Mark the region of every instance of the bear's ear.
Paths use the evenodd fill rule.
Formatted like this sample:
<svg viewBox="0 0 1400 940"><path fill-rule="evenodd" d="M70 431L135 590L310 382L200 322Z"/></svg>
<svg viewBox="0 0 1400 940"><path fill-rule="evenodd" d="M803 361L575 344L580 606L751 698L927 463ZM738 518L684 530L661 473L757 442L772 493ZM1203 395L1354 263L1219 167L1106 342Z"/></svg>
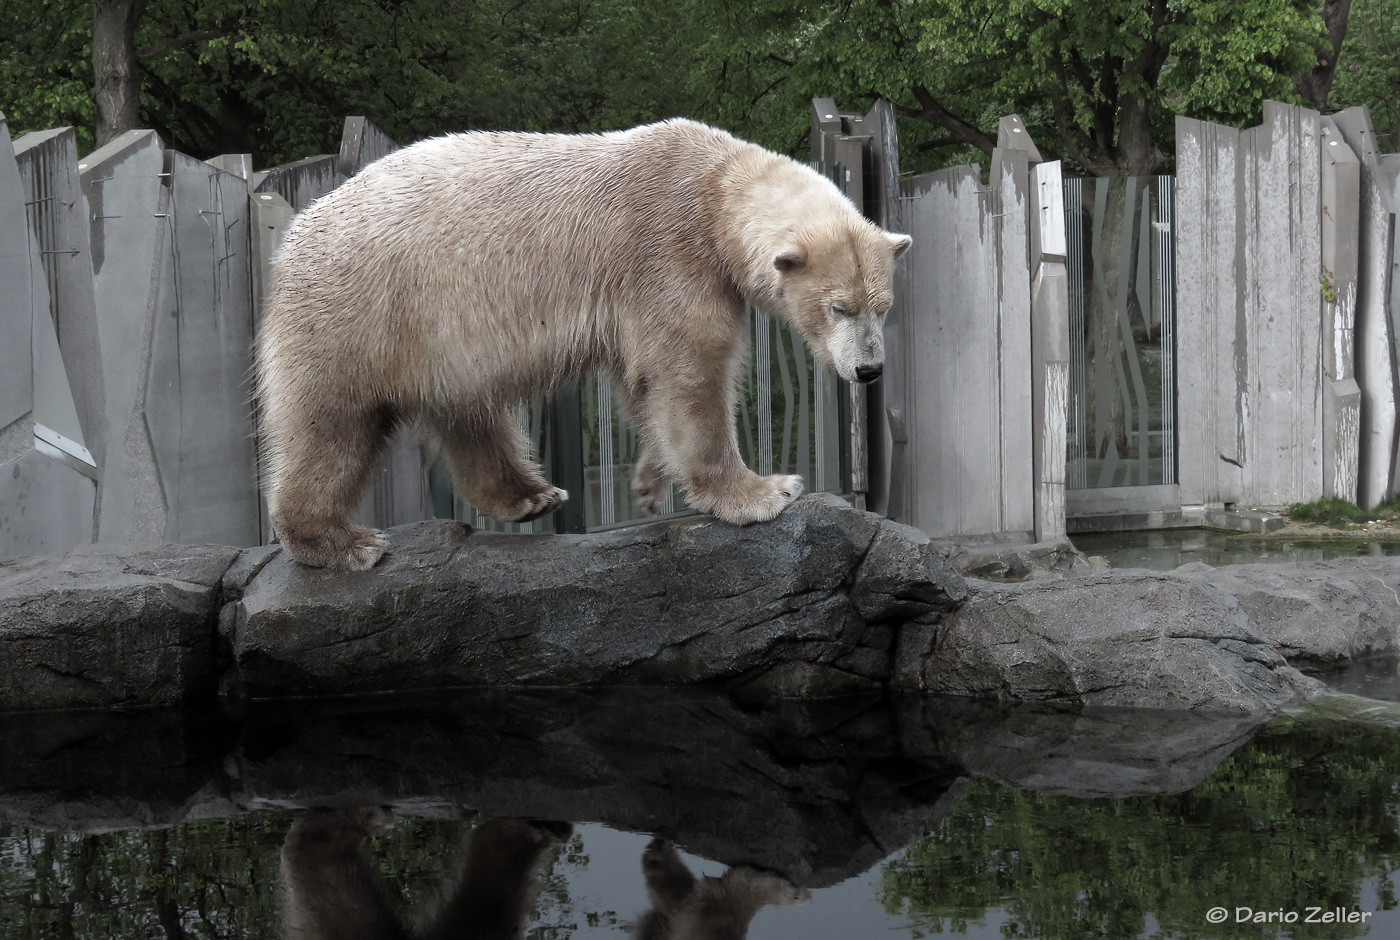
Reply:
<svg viewBox="0 0 1400 940"><path fill-rule="evenodd" d="M807 260L805 250L796 245L785 245L775 254L773 262L775 268L779 271L784 273L796 270L804 266Z"/></svg>
<svg viewBox="0 0 1400 940"><path fill-rule="evenodd" d="M900 257L908 250L912 243L912 238L906 234L899 234L887 233L893 252L893 257L897 259Z"/></svg>

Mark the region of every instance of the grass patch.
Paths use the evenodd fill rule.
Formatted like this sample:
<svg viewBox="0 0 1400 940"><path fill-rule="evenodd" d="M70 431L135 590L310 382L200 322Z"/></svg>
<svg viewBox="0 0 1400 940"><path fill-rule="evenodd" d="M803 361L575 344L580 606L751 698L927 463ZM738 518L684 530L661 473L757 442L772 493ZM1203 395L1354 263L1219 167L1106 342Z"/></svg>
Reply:
<svg viewBox="0 0 1400 940"><path fill-rule="evenodd" d="M1292 521L1321 524L1340 529L1350 529L1369 521L1374 517L1355 504L1338 498L1328 498L1318 501L1290 506L1284 511Z"/></svg>
<svg viewBox="0 0 1400 940"><path fill-rule="evenodd" d="M1373 518L1391 523L1400 522L1400 496L1379 503L1370 513Z"/></svg>

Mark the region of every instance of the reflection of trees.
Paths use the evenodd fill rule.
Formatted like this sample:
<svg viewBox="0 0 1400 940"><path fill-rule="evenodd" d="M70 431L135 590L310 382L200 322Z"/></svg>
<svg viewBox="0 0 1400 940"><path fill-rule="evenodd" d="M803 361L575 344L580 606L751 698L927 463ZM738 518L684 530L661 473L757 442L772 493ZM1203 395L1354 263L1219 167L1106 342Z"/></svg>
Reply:
<svg viewBox="0 0 1400 940"><path fill-rule="evenodd" d="M1163 933L1179 937L1277 937L1280 926L1207 925L1204 914L1211 907L1300 910L1311 904L1359 910L1362 881L1377 879L1382 908L1398 904L1389 875L1400 867L1400 743L1392 729L1325 722L1273 724L1187 794L1117 800L1085 800L1011 789L983 780L974 781L935 834L912 847L903 859L885 865L883 902L890 911L904 911L924 929L961 931L996 908L1010 916L1005 935L1043 938L1130 937L1142 934L1150 913ZM1330 925L1329 937L1360 936L1366 927Z"/></svg>
<svg viewBox="0 0 1400 940"><path fill-rule="evenodd" d="M279 918L278 858L290 822L286 814L265 813L156 830L135 829L97 834L42 832L18 826L0 826L0 936L7 940L110 940L136 938L203 940L262 940L272 935ZM382 836L374 854L378 868L401 885L411 903L433 896L447 872L471 820L434 821L403 820L393 831Z"/></svg>

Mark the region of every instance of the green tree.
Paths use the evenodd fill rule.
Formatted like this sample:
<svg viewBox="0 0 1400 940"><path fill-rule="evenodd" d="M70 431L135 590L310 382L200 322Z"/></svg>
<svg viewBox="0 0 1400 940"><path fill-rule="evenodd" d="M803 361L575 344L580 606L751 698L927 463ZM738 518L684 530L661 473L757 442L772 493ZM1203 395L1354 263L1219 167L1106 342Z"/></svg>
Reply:
<svg viewBox="0 0 1400 940"><path fill-rule="evenodd" d="M259 166L298 158L334 147L345 114L362 113L401 142L469 127L578 131L613 128L680 114L700 117L684 93L694 54L683 27L691 21L655 4L580 0L484 0L472 3L439 3L434 0L346 0L336 4L273 0L93 0L7 0L0 14L0 103L15 133L65 124L77 124L85 149L133 126L153 127L175 148L202 158L225 152L253 152Z"/></svg>
<svg viewBox="0 0 1400 940"><path fill-rule="evenodd" d="M1379 151L1392 153L1400 150L1400 0L1359 0L1353 6L1347 38L1342 49L1329 103L1335 109L1364 104L1370 108L1379 141Z"/></svg>
<svg viewBox="0 0 1400 940"><path fill-rule="evenodd" d="M1070 798L1008 788L985 780L974 781L938 830L883 870L883 903L931 930L960 930L997 908L1009 915L1006 936L1051 939L1141 936L1150 914L1164 935L1185 938L1279 937L1279 925L1208 924L1204 914L1213 906L1292 911L1311 905L1359 910L1362 882L1373 881L1385 909L1397 906L1391 876L1400 867L1399 742L1392 727L1323 721L1272 724L1187 794L1114 800ZM1312 929L1303 923L1290 930L1293 936L1337 938L1362 935L1365 924Z"/></svg>
<svg viewBox="0 0 1400 940"><path fill-rule="evenodd" d="M956 5L930 0L836 0L815 6L782 0L767 0L740 16L727 6L711 15L717 33L707 47L707 66L721 113L763 105L762 93L779 89L788 109L814 95L834 95L840 100L888 98L910 122L905 164L917 167L974 151L991 152L997 116L1020 111L1039 144L1095 176L1153 173L1164 165L1176 112L1237 123L1258 118L1264 98L1290 98L1298 76L1314 66L1325 29L1316 0L1208 0L1176 4L1163 0L1103 0L1092 4L1061 0L974 0ZM940 150L937 161L918 156Z"/></svg>

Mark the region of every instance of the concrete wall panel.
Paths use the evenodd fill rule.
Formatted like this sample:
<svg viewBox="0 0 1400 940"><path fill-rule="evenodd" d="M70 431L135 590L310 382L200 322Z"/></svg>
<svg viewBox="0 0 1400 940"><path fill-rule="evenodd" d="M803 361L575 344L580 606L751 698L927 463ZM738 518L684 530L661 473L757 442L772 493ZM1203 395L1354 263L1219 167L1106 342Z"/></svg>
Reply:
<svg viewBox="0 0 1400 940"><path fill-rule="evenodd" d="M107 450L99 468L101 484L98 499L98 540L105 542L158 540L165 536L167 511L144 415L151 338L163 267L171 252L167 244L168 188L163 185L164 163L163 146L152 131L129 131L88 156L79 166L83 190L90 212L94 289L106 404L101 418Z"/></svg>
<svg viewBox="0 0 1400 940"><path fill-rule="evenodd" d="M1400 396L1396 372L1400 353L1392 303L1396 196L1376 148L1376 136L1366 110L1358 106L1334 115L1335 127L1359 165L1359 209L1347 217L1350 231L1359 233L1355 306L1357 363L1354 372L1361 394L1360 476L1357 501L1368 509L1397 491L1397 400Z"/></svg>
<svg viewBox="0 0 1400 940"><path fill-rule="evenodd" d="M21 555L41 555L65 551L91 540L96 494L95 481L51 456L36 450L16 460L0 465L0 558Z"/></svg>
<svg viewBox="0 0 1400 940"><path fill-rule="evenodd" d="M902 214L915 243L908 257L906 284L901 300L909 331L910 395L909 438L912 510L908 521L931 535L1031 537L1034 525L1031 446L1030 279L1026 266L1028 194L1025 152L1005 156L989 189L982 186L973 167L953 168L905 180Z"/></svg>
<svg viewBox="0 0 1400 940"><path fill-rule="evenodd" d="M352 116L346 118L342 136L341 148L337 156L336 169L341 178L348 179L370 163L398 149L398 144L363 116Z"/></svg>
<svg viewBox="0 0 1400 940"><path fill-rule="evenodd" d="M168 513L165 536L170 541L248 546L259 543L258 513L250 379L253 319L251 297L249 193L243 180L172 150L167 153L172 197L167 222L174 251L168 263L169 280L163 278L160 311L154 325L145 400L146 416Z"/></svg>
<svg viewBox="0 0 1400 940"><path fill-rule="evenodd" d="M32 326L35 303L25 202L26 196L5 122L0 114L0 431L31 413L33 401L32 348Z"/></svg>
<svg viewBox="0 0 1400 940"><path fill-rule="evenodd" d="M1178 409L1182 419L1178 432L1180 499L1187 506L1239 501L1243 494L1241 401L1235 381L1236 363L1243 358L1239 303L1242 288L1234 261L1242 252L1240 158L1240 132L1236 129L1179 117L1176 122L1177 152L1177 271Z"/></svg>
<svg viewBox="0 0 1400 940"><path fill-rule="evenodd" d="M255 192L277 193L298 212L307 207L311 202L340 185L346 177L337 170L338 156L326 154L313 157L276 167L267 171L255 188Z"/></svg>
<svg viewBox="0 0 1400 940"><path fill-rule="evenodd" d="M1035 201L1031 222L1031 264L1033 274L1031 304L1031 352L1035 541L1044 541L1066 536L1066 476L1070 351L1066 231L1061 163L1057 161L1036 166L1032 178Z"/></svg>
<svg viewBox="0 0 1400 940"><path fill-rule="evenodd" d="M105 457L103 365L100 346L93 285L89 213L80 180L75 136L72 127L27 134L14 143L30 209L31 228L36 238L48 288L50 311L76 416L76 426L55 428L84 446L99 463Z"/></svg>
<svg viewBox="0 0 1400 940"><path fill-rule="evenodd" d="M1264 125L1244 132L1183 118L1177 119L1177 282L1181 500L1185 506L1231 504L1277 507L1322 496L1323 386L1320 271L1321 264L1319 123L1315 111L1266 102Z"/></svg>
<svg viewBox="0 0 1400 940"><path fill-rule="evenodd" d="M1246 417L1246 502L1252 506L1276 507L1319 499L1323 494L1322 398L1325 381L1321 358L1321 268L1320 127L1316 111L1266 101L1263 126L1247 131L1253 146L1245 166L1245 218L1251 225L1245 257L1245 296L1249 362L1245 371Z"/></svg>
<svg viewBox="0 0 1400 940"><path fill-rule="evenodd" d="M1358 248L1357 244L1360 190L1360 162L1347 145L1332 120L1321 118L1321 221L1323 318L1323 370L1329 380L1324 383L1323 495L1357 502L1360 443L1360 392L1355 369Z"/></svg>

